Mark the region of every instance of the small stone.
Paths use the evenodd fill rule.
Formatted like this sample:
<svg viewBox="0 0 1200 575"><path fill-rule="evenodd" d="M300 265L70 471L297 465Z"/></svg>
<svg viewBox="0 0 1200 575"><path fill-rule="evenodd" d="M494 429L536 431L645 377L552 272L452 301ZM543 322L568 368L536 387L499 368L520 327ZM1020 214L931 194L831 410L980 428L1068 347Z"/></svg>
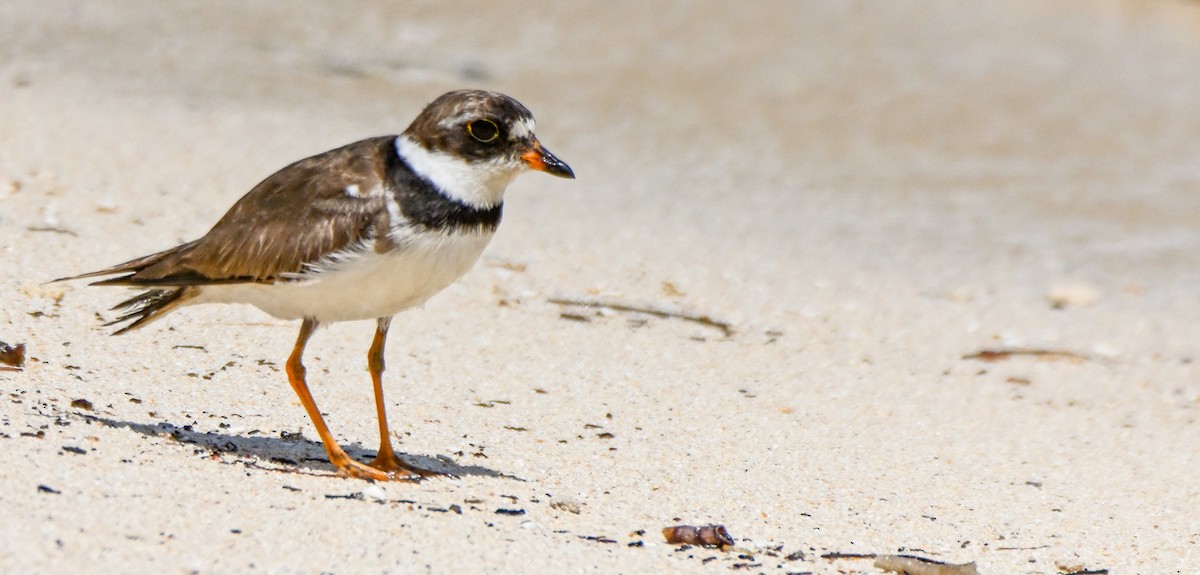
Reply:
<svg viewBox="0 0 1200 575"><path fill-rule="evenodd" d="M112 196L107 196L96 203L96 211L100 213L114 213L117 209L117 205Z"/></svg>
<svg viewBox="0 0 1200 575"><path fill-rule="evenodd" d="M377 485L372 484L364 488L361 493L364 498L367 499L382 502L387 500L387 497L383 489Z"/></svg>
<svg viewBox="0 0 1200 575"><path fill-rule="evenodd" d="M573 499L557 499L552 501L549 505L551 508L561 511L565 511L577 515L581 513L582 503Z"/></svg>
<svg viewBox="0 0 1200 575"><path fill-rule="evenodd" d="M1058 281L1051 284L1046 296L1054 308L1059 309L1070 307L1087 307L1095 304L1099 299L1101 295L1100 289L1094 285L1085 282L1071 281Z"/></svg>

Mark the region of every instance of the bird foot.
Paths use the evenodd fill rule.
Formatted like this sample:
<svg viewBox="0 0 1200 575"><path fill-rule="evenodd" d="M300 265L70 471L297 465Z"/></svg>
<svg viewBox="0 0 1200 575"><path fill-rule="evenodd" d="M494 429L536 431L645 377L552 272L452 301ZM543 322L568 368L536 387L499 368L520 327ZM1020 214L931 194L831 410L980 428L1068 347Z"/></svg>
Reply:
<svg viewBox="0 0 1200 575"><path fill-rule="evenodd" d="M393 481L417 483L423 479L419 476L409 473L399 473L395 470L384 470L348 458L345 462L335 463L339 475L350 478L374 481Z"/></svg>
<svg viewBox="0 0 1200 575"><path fill-rule="evenodd" d="M369 467L392 475L407 475L414 478L418 481L424 478L433 477L453 477L453 475L443 472L418 467L403 461L400 457L393 454L380 453L377 457L370 462Z"/></svg>

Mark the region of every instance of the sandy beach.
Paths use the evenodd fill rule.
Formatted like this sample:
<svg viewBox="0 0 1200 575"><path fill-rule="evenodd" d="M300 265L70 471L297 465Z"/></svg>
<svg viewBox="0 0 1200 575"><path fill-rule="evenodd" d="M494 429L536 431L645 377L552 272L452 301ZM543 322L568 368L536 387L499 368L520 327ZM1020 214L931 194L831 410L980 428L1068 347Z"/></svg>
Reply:
<svg viewBox="0 0 1200 575"><path fill-rule="evenodd" d="M291 3L5 0L0 6L0 341L26 346L24 369L0 369L0 573L877 573L871 554L907 554L954 564L974 562L980 574L1200 574L1200 2L1186 0L921 2ZM510 93L534 112L541 141L575 169L576 181L525 174L507 192L503 226L477 266L456 284L393 322L385 377L393 440L404 457L457 474L412 485L338 478L282 370L298 326L245 306L194 306L138 332L112 338L101 323L127 291L50 280L111 265L201 236L250 187L292 161L367 137L400 133L427 101L465 86ZM374 326L352 321L320 330L308 346L309 381L338 441L360 460L373 456L377 431L365 357ZM662 528L723 524L737 543L731 550L667 544Z"/></svg>

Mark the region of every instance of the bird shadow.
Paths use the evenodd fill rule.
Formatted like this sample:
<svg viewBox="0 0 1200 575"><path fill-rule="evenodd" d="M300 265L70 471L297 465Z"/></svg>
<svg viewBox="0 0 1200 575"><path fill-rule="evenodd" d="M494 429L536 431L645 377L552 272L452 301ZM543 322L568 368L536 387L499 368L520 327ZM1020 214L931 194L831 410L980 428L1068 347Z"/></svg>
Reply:
<svg viewBox="0 0 1200 575"><path fill-rule="evenodd" d="M323 475L322 471L329 470L330 464L321 443L307 440L300 435L266 436L238 435L213 431L195 431L190 425L178 426L166 421L155 423L141 423L84 414L85 419L113 428L130 430L149 437L169 438L178 443L207 449L215 455L247 456L254 459L252 466L260 470ZM400 458L412 466L449 477L476 476L526 481L519 477L479 465L461 465L446 455L430 456L399 453ZM346 444L341 447L354 459L365 463L375 457L377 452L363 448L360 444Z"/></svg>

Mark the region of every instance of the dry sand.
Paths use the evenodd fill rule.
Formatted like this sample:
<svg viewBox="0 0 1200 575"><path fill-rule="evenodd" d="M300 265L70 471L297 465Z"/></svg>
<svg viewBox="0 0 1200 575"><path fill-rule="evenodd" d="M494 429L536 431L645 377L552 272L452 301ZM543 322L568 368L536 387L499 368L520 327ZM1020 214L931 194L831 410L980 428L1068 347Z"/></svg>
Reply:
<svg viewBox="0 0 1200 575"><path fill-rule="evenodd" d="M1056 2L501 3L99 2L4 0L0 13L0 340L29 346L25 371L0 371L0 572L381 573L879 573L868 559L826 559L828 553L909 553L956 563L972 561L987 575L1084 571L1155 574L1200 573L1200 3L1185 0ZM393 324L386 388L399 450L418 462L440 459L462 478L380 485L335 477L280 368L298 327L244 307L193 307L141 332L113 339L96 320L124 291L43 283L200 236L250 186L289 161L355 140L402 130L423 104L445 90L469 86L510 92L536 112L543 141L576 169L578 181L524 175L509 192L505 223L482 263L458 284ZM307 358L315 393L338 438L361 458L374 449L375 426L365 360L371 325L339 324L316 335ZM743 550L680 549L665 544L658 531L676 523L725 525ZM551 303L553 298L589 298L687 311L732 322L734 335L691 321Z"/></svg>

